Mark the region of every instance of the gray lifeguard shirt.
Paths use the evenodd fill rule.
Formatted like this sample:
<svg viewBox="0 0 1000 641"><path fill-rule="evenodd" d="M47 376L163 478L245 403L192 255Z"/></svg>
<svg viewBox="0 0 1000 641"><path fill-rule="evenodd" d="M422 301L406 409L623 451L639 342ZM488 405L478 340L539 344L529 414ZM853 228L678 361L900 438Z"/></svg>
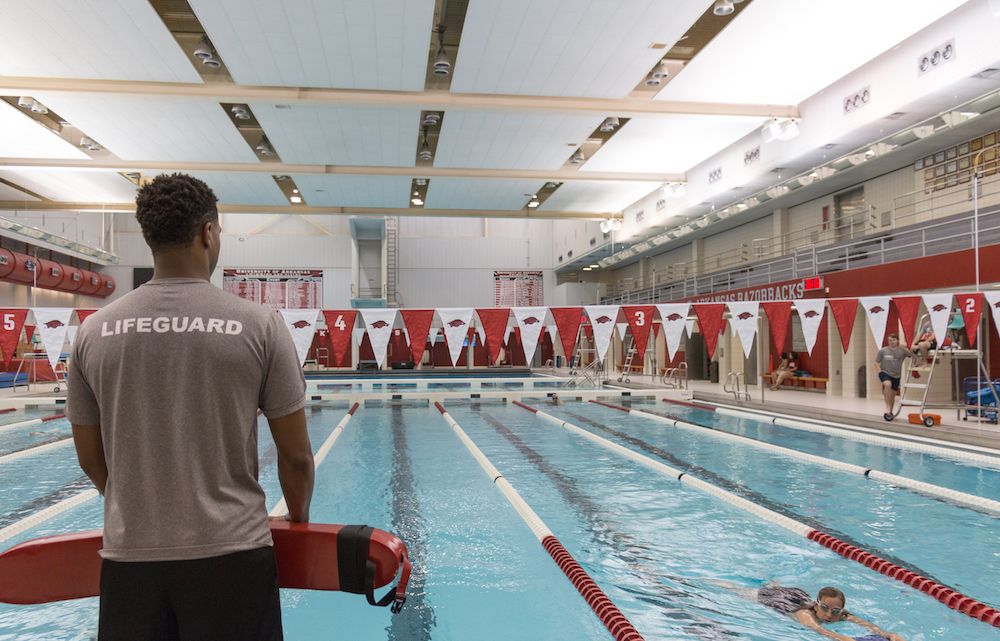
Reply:
<svg viewBox="0 0 1000 641"><path fill-rule="evenodd" d="M885 373L889 376L895 378L900 378L902 370L903 362L910 352L902 347L898 346L894 348L888 347L884 347L879 350L875 359Z"/></svg>
<svg viewBox="0 0 1000 641"><path fill-rule="evenodd" d="M73 425L100 425L109 474L105 496L103 557L120 561L149 561L205 558L271 545L264 493L258 482L257 408L269 418L280 418L301 409L305 403L305 382L295 347L279 313L224 292L206 281L191 279L153 280L89 317L79 330L70 359L66 415Z"/></svg>

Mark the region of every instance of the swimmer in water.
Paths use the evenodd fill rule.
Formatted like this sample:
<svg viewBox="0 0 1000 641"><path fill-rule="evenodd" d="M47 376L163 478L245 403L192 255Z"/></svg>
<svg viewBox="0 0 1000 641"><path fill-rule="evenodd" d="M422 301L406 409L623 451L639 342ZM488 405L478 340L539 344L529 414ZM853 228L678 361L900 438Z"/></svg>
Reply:
<svg viewBox="0 0 1000 641"><path fill-rule="evenodd" d="M874 633L875 637L862 637L873 641L880 637L888 641L906 641L902 636L883 630L878 626L851 613L845 609L846 599L842 591L833 587L824 587L819 592L815 601L802 588L769 585L753 591L757 602L778 612L789 616L805 627L817 632L826 637L840 641L856 641L855 638L833 632L824 628L823 624L842 621L848 621L865 628Z"/></svg>

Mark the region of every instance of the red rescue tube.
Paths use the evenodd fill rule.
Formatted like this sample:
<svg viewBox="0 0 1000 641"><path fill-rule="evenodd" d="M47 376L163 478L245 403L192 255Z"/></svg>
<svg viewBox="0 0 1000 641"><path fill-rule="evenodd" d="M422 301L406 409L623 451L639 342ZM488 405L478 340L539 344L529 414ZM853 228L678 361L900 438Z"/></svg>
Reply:
<svg viewBox="0 0 1000 641"><path fill-rule="evenodd" d="M110 276L102 274L101 276L105 280L100 291L98 294L102 296L106 296L110 295L115 292L116 286L116 282L114 278Z"/></svg>
<svg viewBox="0 0 1000 641"><path fill-rule="evenodd" d="M102 530L39 538L22 543L0 554L0 602L14 604L35 604L98 596L101 559L98 553L103 543ZM337 591L341 590L338 565L337 536L344 525L288 522L273 520L270 525L278 566L279 586L289 588ZM374 529L369 544L368 559L374 566L374 589L389 584L398 573L401 579L394 590L395 612L404 600L411 569L405 544L397 537L386 531Z"/></svg>
<svg viewBox="0 0 1000 641"><path fill-rule="evenodd" d="M14 266L5 279L27 284L33 284L35 277L35 270L38 266L36 259L28 255L14 252L13 254L14 262Z"/></svg>
<svg viewBox="0 0 1000 641"><path fill-rule="evenodd" d="M73 266L63 265L63 277L60 282L56 287L57 290L67 292L74 292L80 289L83 284L83 273L81 269Z"/></svg>
<svg viewBox="0 0 1000 641"><path fill-rule="evenodd" d="M0 248L0 279L7 278L10 273L12 273L15 267L15 260L13 252L4 248Z"/></svg>
<svg viewBox="0 0 1000 641"><path fill-rule="evenodd" d="M89 270L81 270L83 275L83 285L79 288L78 293L84 295L95 295L100 290L101 282L98 274Z"/></svg>
<svg viewBox="0 0 1000 641"><path fill-rule="evenodd" d="M57 262L45 259L38 259L38 268L36 285L40 287L49 288L54 288L61 282L63 275L63 266Z"/></svg>

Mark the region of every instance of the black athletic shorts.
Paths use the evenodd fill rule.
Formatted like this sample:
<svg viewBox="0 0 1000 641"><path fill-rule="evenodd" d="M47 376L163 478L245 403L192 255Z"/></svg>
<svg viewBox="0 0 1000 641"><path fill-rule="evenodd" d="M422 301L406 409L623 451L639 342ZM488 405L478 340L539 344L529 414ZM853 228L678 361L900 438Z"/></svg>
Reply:
<svg viewBox="0 0 1000 641"><path fill-rule="evenodd" d="M900 378L896 377L892 377L884 372L879 372L878 377L881 382L890 381L891 387L894 391L899 391L900 387Z"/></svg>
<svg viewBox="0 0 1000 641"><path fill-rule="evenodd" d="M275 556L271 546L211 558L177 561L133 562L103 561L100 580L100 613L98 641L283 641Z"/></svg>

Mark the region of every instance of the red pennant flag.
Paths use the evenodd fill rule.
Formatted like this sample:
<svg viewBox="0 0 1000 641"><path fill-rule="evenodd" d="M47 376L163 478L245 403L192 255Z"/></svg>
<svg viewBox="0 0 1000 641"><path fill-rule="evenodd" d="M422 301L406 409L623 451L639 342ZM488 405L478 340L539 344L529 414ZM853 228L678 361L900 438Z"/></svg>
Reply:
<svg viewBox="0 0 1000 641"><path fill-rule="evenodd" d="M583 316L583 307L570 307L558 308L554 307L549 309L553 317L563 348L563 352L568 363L572 363L573 356L575 349L577 337Z"/></svg>
<svg viewBox="0 0 1000 641"><path fill-rule="evenodd" d="M327 327L334 363L341 363L346 356L351 351L357 310L322 310Z"/></svg>
<svg viewBox="0 0 1000 641"><path fill-rule="evenodd" d="M973 293L969 294L956 294L955 298L961 312L970 346L975 347L980 320L984 306L984 297L982 293Z"/></svg>
<svg viewBox="0 0 1000 641"><path fill-rule="evenodd" d="M25 326L28 309L0 309L0 319L2 319L2 329L0 329L0 348L4 361L4 371L9 369L11 361L15 354L22 330ZM30 332L28 340L30 343Z"/></svg>
<svg viewBox="0 0 1000 641"><path fill-rule="evenodd" d="M857 299L829 299L828 303L837 325L843 348L845 354L849 346L857 311L858 303Z"/></svg>
<svg viewBox="0 0 1000 641"><path fill-rule="evenodd" d="M699 328L708 349L710 359L714 357L714 353L720 336L724 328L724 321L723 317L726 307L725 303L702 303L700 304L693 304L692 307L698 320Z"/></svg>
<svg viewBox="0 0 1000 641"><path fill-rule="evenodd" d="M428 337L434 314L434 309L405 309L400 312L409 337L412 360L415 365L420 363L426 347Z"/></svg>
<svg viewBox="0 0 1000 641"><path fill-rule="evenodd" d="M25 341L30 344L32 340L36 326L29 324L24 324L25 337Z"/></svg>
<svg viewBox="0 0 1000 641"><path fill-rule="evenodd" d="M903 332L905 341L905 345L912 345L915 337L916 324L922 300L921 296L903 296L899 297L893 297L891 301L896 310ZM889 332L893 331L890 327Z"/></svg>
<svg viewBox="0 0 1000 641"><path fill-rule="evenodd" d="M476 311L485 333L490 365L498 360L503 343L510 315L510 308L505 307L501 308L477 308Z"/></svg>
<svg viewBox="0 0 1000 641"><path fill-rule="evenodd" d="M792 305L790 301L780 301L778 302L763 302L761 305L768 320L770 332L776 351L780 352L785 351L785 346L791 321L791 309Z"/></svg>
<svg viewBox="0 0 1000 641"><path fill-rule="evenodd" d="M627 321L634 339L633 344L636 350L635 358L640 365L644 363L643 359L647 346L650 330L653 323L656 307L651 306L624 306L621 308Z"/></svg>
<svg viewBox="0 0 1000 641"><path fill-rule="evenodd" d="M98 310L94 309L77 309L76 312L79 324L82 325L87 318Z"/></svg>

